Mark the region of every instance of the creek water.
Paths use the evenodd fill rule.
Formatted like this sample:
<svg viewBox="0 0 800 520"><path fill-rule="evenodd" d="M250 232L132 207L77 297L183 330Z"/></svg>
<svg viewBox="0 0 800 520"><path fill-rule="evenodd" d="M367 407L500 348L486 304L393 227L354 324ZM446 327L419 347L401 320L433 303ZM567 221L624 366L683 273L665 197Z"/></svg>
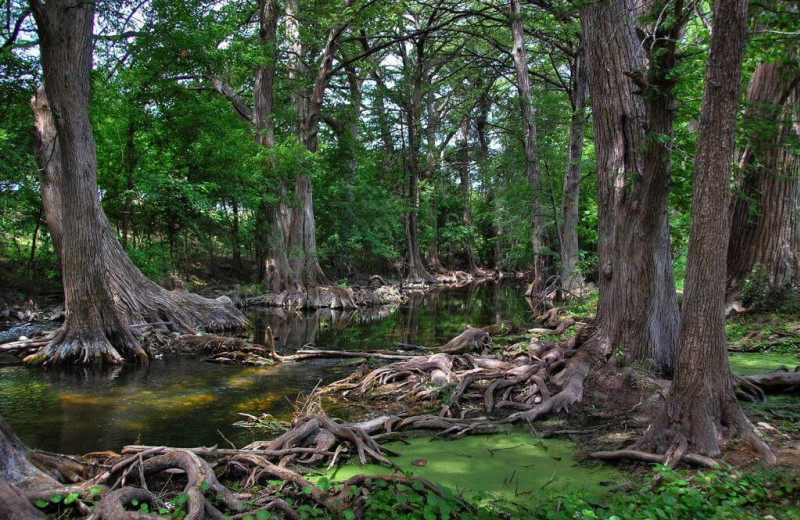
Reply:
<svg viewBox="0 0 800 520"><path fill-rule="evenodd" d="M358 361L322 360L265 367L248 367L211 364L198 357L172 356L154 360L146 367L123 366L104 372L81 370L55 373L18 366L0 367L0 413L24 442L33 448L62 453L83 453L100 450L119 450L123 445L135 443L181 447L234 443L239 446L253 440L254 431L234 426L241 413L257 414L268 413L279 419L290 419L297 395L310 392L317 384L325 384L349 375ZM278 309L259 310L250 314L255 342L262 341L267 324L275 331L278 352L287 354L309 343L323 349L371 350L400 348L398 344L433 346L442 345L469 325L480 327L509 319L521 324L530 324L531 311L523 296L524 289L520 284L487 282L459 288L438 288L424 294L413 295L405 305L354 312L322 310L308 313Z"/></svg>

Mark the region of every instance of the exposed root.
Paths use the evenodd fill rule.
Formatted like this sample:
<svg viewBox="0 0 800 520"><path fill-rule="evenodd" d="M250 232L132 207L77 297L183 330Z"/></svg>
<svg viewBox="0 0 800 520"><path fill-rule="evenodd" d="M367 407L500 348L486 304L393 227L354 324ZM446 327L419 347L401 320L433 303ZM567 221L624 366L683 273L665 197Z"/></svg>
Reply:
<svg viewBox="0 0 800 520"><path fill-rule="evenodd" d="M117 464L97 479L101 484L114 482L113 487L122 486L118 491L138 489L127 487L129 479L137 480L146 492L146 479L160 474L166 471L178 469L184 474L187 481L181 492L186 495L187 519L224 518L223 514L210 502L206 500L206 493L232 511L241 511L241 504L231 491L220 484L210 465L190 450L160 448L150 449L127 458ZM125 491L109 499L109 508L116 510L123 508L125 503L130 502L129 495L138 493L151 499L149 492L143 494L138 491ZM105 518L118 518L113 515Z"/></svg>
<svg viewBox="0 0 800 520"><path fill-rule="evenodd" d="M126 358L131 359L136 359L143 363L147 362L148 356L141 346L137 338L129 331L107 331L104 335L101 330L85 331L86 327L79 326L74 329L68 321L44 348L37 353L26 356L23 360L26 364L56 367L71 364L88 366L115 365L122 364Z"/></svg>
<svg viewBox="0 0 800 520"><path fill-rule="evenodd" d="M624 450L606 451L600 451L592 453L591 457L603 460L637 460L646 462L670 465L666 454L660 454L652 453L631 449L622 449ZM684 461L695 466L714 469L719 467L720 463L715 459L701 455L692 453L685 453L677 460L673 460L671 466L675 465L680 461Z"/></svg>
<svg viewBox="0 0 800 520"><path fill-rule="evenodd" d="M135 501L139 504L145 503L154 511L157 504L157 498L151 493L145 489L132 487L125 487L110 492L105 495L95 507L92 514L87 520L153 520L161 517L155 515L147 514L135 511L130 511L126 508L131 507L131 502Z"/></svg>
<svg viewBox="0 0 800 520"><path fill-rule="evenodd" d="M453 355L458 354L464 354L470 352L482 352L491 348L491 337L486 331L472 327L468 327L463 333L456 337L440 348L442 352Z"/></svg>

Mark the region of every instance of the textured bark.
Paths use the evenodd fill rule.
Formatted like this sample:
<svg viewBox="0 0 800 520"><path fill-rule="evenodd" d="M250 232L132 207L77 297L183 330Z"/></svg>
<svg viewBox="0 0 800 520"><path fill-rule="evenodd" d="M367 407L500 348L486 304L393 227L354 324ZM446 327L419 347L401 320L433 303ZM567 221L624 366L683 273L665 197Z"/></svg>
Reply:
<svg viewBox="0 0 800 520"><path fill-rule="evenodd" d="M779 290L800 279L800 229L798 225L798 169L800 159L789 143L798 138L797 114L800 110L800 76L797 63L788 66L775 63L758 64L748 86L745 116L745 127L750 129L745 138L746 146L739 164L741 177L731 205L731 234L728 249L728 270L727 289L730 298L738 297L746 280L757 266L761 266L769 277L767 290Z"/></svg>
<svg viewBox="0 0 800 520"><path fill-rule="evenodd" d="M61 191L62 213L62 237L61 258L66 308L65 322L58 337L43 352L44 359L54 364L65 362L94 363L120 363L125 357L146 360L146 355L120 315L115 311L113 298L105 279L106 268L104 255L98 250L102 247L104 219L96 192L96 160L94 142L88 117L89 83L92 55L93 4L74 5L64 1L50 1L44 5L32 0L31 5L37 25L44 78L58 78L45 84L45 88L54 119L61 154L62 176Z"/></svg>
<svg viewBox="0 0 800 520"><path fill-rule="evenodd" d="M564 290L572 292L580 288L583 284L583 277L578 268L579 254L578 229L579 219L578 207L580 196L580 187L584 131L588 121L587 99L588 95L587 81L584 61L584 57L579 54L575 59L572 69L571 91L572 111L569 134L568 155L568 162L564 180L562 202L561 241L561 286Z"/></svg>
<svg viewBox="0 0 800 520"><path fill-rule="evenodd" d="M440 124L439 113L435 105L434 92L430 89L426 95L427 121L426 129L427 153L426 163L429 176L442 179L442 157L436 144L436 139ZM439 228L439 198L434 196L431 202L430 209L433 231L426 252L427 265L432 273L440 273L444 271L439 254L438 242ZM445 196L442 190L441 197Z"/></svg>
<svg viewBox="0 0 800 520"><path fill-rule="evenodd" d="M526 294L530 296L534 296L544 289L544 257L542 253L545 246L542 234L545 215L541 207L540 195L541 185L541 169L537 152L537 131L530 84L527 58L524 41L524 31L519 0L510 0L510 23L513 40L512 55L515 66L517 87L524 135L523 139L526 161L526 175L531 193L531 222L532 244L534 259L534 279Z"/></svg>
<svg viewBox="0 0 800 520"><path fill-rule="evenodd" d="M478 159L479 170L486 178L485 182L487 187L487 205L495 209L492 221L492 261L491 266L496 270L501 269L502 251L502 227L498 224L502 217L502 201L495 197L495 183L499 181L484 171L489 157L489 144L487 134L487 126L489 113L491 106L491 99L486 88L480 95L477 102L477 116L475 122L480 155ZM495 79L491 79L488 84L493 84Z"/></svg>
<svg viewBox="0 0 800 520"><path fill-rule="evenodd" d="M470 124L467 117L462 121L459 148L459 172L463 209L462 213L463 217L463 223L467 230L467 234L464 244L467 256L467 269L469 273L473 273L477 272L477 267L475 255L474 224L471 207L470 192L471 194L470 179L470 162L468 137Z"/></svg>
<svg viewBox="0 0 800 520"><path fill-rule="evenodd" d="M233 268L237 273L241 273L243 269L240 239L239 240L240 226L239 207L238 202L234 199L231 204L232 211L233 215L232 219L231 240L231 245L233 252Z"/></svg>
<svg viewBox="0 0 800 520"><path fill-rule="evenodd" d="M93 258L102 264L102 269L97 275L103 290L110 292L111 300L106 300L101 312L114 315L124 329L124 340L133 346L128 356L144 361L146 357L126 325L133 322L168 322L173 330L191 332L201 325L217 328L239 327L246 325L246 320L227 298L211 300L183 291L167 291L150 280L132 263L114 234L99 203L92 210L92 223L99 237L87 251L94 251ZM36 133L38 142L36 155L42 187L42 201L48 226L58 257L65 258L73 242L62 238L70 235L66 208L70 195L64 191L68 183L67 164L62 153L62 144L56 136L56 125L44 89L40 87L31 102L34 112ZM113 346L99 342L96 349L91 342L81 339L84 328L70 330L71 323L67 321L56 339L39 354L32 357L31 362L92 364L106 362L119 363L122 359ZM67 288L66 266L64 262L65 276L65 293L69 319L70 301L81 288ZM90 193L97 193L96 182L81 187ZM78 305L93 305L90 301Z"/></svg>
<svg viewBox="0 0 800 520"><path fill-rule="evenodd" d="M311 179L308 173L301 171L295 185L295 194L298 204L293 208L288 240L289 261L295 278L300 286L310 288L329 283L318 262L315 232L315 225ZM329 27L327 39L320 56L320 61L310 96L306 98L302 93L296 92L291 96L298 116L296 126L296 135L311 153L317 153L318 131L325 92L330 81L333 61L338 48L344 25L340 23L334 23ZM304 51L300 38L298 19L299 8L297 0L288 0L287 5L287 35L289 36L292 56L290 62L290 79L300 81L305 71L302 59ZM354 0L344 0L343 9L350 7Z"/></svg>
<svg viewBox="0 0 800 520"><path fill-rule="evenodd" d="M423 79L425 75L425 51L426 41L424 35L415 41L413 46L414 52L413 61L407 55L402 43L400 49L404 69L410 70L412 81L407 83L404 99L404 109L406 122L408 142L408 158L406 162L406 167L408 178L408 200L409 208L405 221L405 230L407 242L407 280L412 283L421 283L435 281L434 277L427 270L421 256L418 232L419 199L418 184L421 173L420 154L421 143L420 124L422 101Z"/></svg>
<svg viewBox="0 0 800 520"><path fill-rule="evenodd" d="M0 520L28 520L47 518L42 512L36 509L24 495L23 490L39 491L61 487L59 483L34 466L27 458L28 449L14 433L6 422L0 416Z"/></svg>
<svg viewBox="0 0 800 520"><path fill-rule="evenodd" d="M674 379L664 407L653 423L644 441L679 460L686 451L714 457L719 455L725 439L735 435L745 437L762 449L766 446L755 437L752 426L742 412L734 395L733 380L727 361L725 325L725 298L726 256L728 237L728 199L730 167L733 157L741 68L747 31L747 0L717 0L714 5L714 19L702 106L694 173L692 214L683 309Z"/></svg>
<svg viewBox="0 0 800 520"><path fill-rule="evenodd" d="M2 510L0 510L0 520L41 520L48 519L46 515L31 504L17 487L9 483L0 473L0 504L2 504Z"/></svg>
<svg viewBox="0 0 800 520"><path fill-rule="evenodd" d="M640 361L648 363L657 371L671 372L679 317L671 265L668 220L669 153L667 147L654 138L647 139L644 129L645 123L664 125L669 123L659 118L670 109L656 106L657 110L647 118L645 103L641 96L634 93L636 86L629 74L644 70L645 64L641 43L637 39L633 15L635 1L615 0L590 4L581 13L589 86L592 93L598 176L598 251L600 296L592 341L600 345L604 356L611 355L611 348L622 350L627 362ZM648 107L659 104L657 100L648 100ZM666 75L670 71L662 70L659 74Z"/></svg>

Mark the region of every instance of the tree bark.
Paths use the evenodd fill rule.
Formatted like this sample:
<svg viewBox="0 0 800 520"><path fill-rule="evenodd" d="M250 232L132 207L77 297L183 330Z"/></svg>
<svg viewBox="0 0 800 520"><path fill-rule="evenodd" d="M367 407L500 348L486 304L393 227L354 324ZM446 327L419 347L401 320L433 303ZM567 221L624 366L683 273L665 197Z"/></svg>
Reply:
<svg viewBox="0 0 800 520"><path fill-rule="evenodd" d="M475 257L474 223L472 213L470 195L471 191L470 180L470 162L468 137L470 124L469 119L465 117L462 123L459 151L459 173L463 207L462 213L464 225L467 231L464 243L467 257L467 268L468 272L473 274L477 272L477 266Z"/></svg>
<svg viewBox="0 0 800 520"><path fill-rule="evenodd" d="M585 66L583 54L577 54L572 69L572 96L572 113L569 132L568 161L563 187L562 206L561 239L561 287L565 290L571 292L575 291L583 285L583 277L578 268L579 256L579 248L578 235L580 187L584 131L588 121L587 101L588 96Z"/></svg>
<svg viewBox="0 0 800 520"><path fill-rule="evenodd" d="M27 459L28 449L19 439L4 420L0 416L0 506L0 518L12 520L45 519L45 515L32 506L22 493L20 488L30 488L39 489L45 487L56 487L58 483L38 469Z"/></svg>
<svg viewBox="0 0 800 520"><path fill-rule="evenodd" d="M32 100L38 144L36 156L39 167L45 215L57 254L62 261L66 307L65 323L56 338L41 352L27 358L27 362L53 365L121 363L126 357L144 362L148 358L129 328L131 322L170 322L173 329L188 332L200 325L222 328L244 326L247 320L226 298L210 300L185 292L168 292L145 277L132 263L114 234L97 197L94 144L88 120L88 81L91 50L89 46L89 59L82 62L85 85L81 88L68 81L59 83L55 88L40 87ZM47 77L59 77L67 66L72 80L79 80L80 71L66 65L74 56L62 56L48 48L53 38L61 35L77 47L77 39L69 32L78 29L89 32L83 39L91 43L92 13L71 9L57 11L56 3L37 7L39 28L47 37L41 37L43 64ZM56 99L69 95L70 104L48 103L51 89ZM82 104L77 100L82 94L86 99ZM75 148L70 155L64 151ZM76 243L83 246L75 251Z"/></svg>
<svg viewBox="0 0 800 520"><path fill-rule="evenodd" d="M644 99L635 93L634 72L646 70L641 44L637 38L633 15L636 3L631 0L615 0L590 4L581 13L589 87L592 93L598 176L598 219L599 303L591 340L604 356L609 356L615 348L623 353L627 362L642 361L657 371L669 373L673 364L679 317L671 265L668 219L669 156L668 147L653 137L654 126L649 139L643 130L646 122L662 124L662 131L669 123L658 118L670 110L668 105L647 116ZM658 100L648 100L647 108L656 105ZM668 69L658 74L669 74Z"/></svg>
<svg viewBox="0 0 800 520"><path fill-rule="evenodd" d="M419 200L418 185L421 172L420 159L421 137L419 133L422 102L423 78L425 74L425 37L421 36L413 43L414 57L413 61L408 58L402 43L400 49L404 69L410 71L411 79L407 84L404 99L404 108L408 140L408 158L406 162L406 168L408 176L408 199L409 209L406 216L405 229L408 247L407 258L407 281L413 283L433 282L435 279L426 268L422 259L420 248L418 226Z"/></svg>
<svg viewBox="0 0 800 520"><path fill-rule="evenodd" d="M32 0L31 5L37 25L44 78L54 78L45 85L61 152L62 176L61 190L63 238L61 256L66 309L65 322L57 338L34 361L44 361L56 365L63 363L99 364L104 362L121 363L125 357L146 361L147 357L122 316L115 311L113 298L105 279L105 258L101 252L104 220L96 192L96 163L95 148L88 115L89 87L92 53L93 4L74 5L65 1L49 1L45 4Z"/></svg>
<svg viewBox="0 0 800 520"><path fill-rule="evenodd" d="M436 109L433 90L429 90L426 95L427 115L426 137L427 141L427 160L428 176L432 177L435 173L437 179L442 177L441 155L436 144L436 138L440 122L439 113ZM426 251L427 263L428 267L432 273L440 273L444 271L439 254L438 240L439 230L439 199L434 194L432 198L430 211L433 231ZM441 196L445 196L442 191Z"/></svg>
<svg viewBox="0 0 800 520"><path fill-rule="evenodd" d="M778 63L763 63L758 65L748 85L745 115L745 149L739 164L741 178L731 205L731 234L728 249L727 289L729 298L739 298L746 281L759 265L768 277L762 291L767 292L781 289L800 279L800 229L798 225L798 168L800 160L789 144L792 139L797 139L800 128L793 119L800 110L800 77L797 73L797 66L783 66Z"/></svg>
<svg viewBox="0 0 800 520"><path fill-rule="evenodd" d="M738 434L751 441L766 454L769 450L755 435L752 427L739 406L734 393L732 376L727 361L725 325L725 289L730 165L733 159L736 118L739 103L741 68L747 32L747 0L716 0L713 10L713 26L702 106L694 173L692 214L683 309L674 379L666 403L645 437L658 451L668 451L667 464L673 463L688 452L715 457L719 456L725 439Z"/></svg>
<svg viewBox="0 0 800 520"><path fill-rule="evenodd" d="M510 0L510 23L513 41L512 54L515 66L517 87L524 135L523 139L526 161L526 175L531 193L531 222L532 244L534 259L534 279L526 294L528 296L535 296L544 289L544 258L543 254L545 246L543 237L544 215L541 206L540 196L541 186L541 170L537 150L537 130L531 92L527 58L524 41L524 31L519 0Z"/></svg>

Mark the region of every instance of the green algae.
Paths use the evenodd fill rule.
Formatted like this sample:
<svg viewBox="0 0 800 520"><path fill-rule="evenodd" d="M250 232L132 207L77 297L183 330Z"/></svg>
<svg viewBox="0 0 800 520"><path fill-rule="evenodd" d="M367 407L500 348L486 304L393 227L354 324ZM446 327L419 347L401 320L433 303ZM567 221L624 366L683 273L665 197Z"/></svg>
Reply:
<svg viewBox="0 0 800 520"><path fill-rule="evenodd" d="M795 354L761 352L763 353L734 353L729 356L729 363L732 371L737 374L742 375L749 375L773 372L782 366L788 367L790 371L800 364L800 360Z"/></svg>
<svg viewBox="0 0 800 520"><path fill-rule="evenodd" d="M538 504L542 499L570 492L582 492L588 496L596 496L624 483L626 478L623 473L608 465L578 463L574 457L574 444L568 441L553 439L541 440L524 431L503 435L475 436L449 441L421 438L411 439L407 444L396 442L385 445L401 455L390 459L405 473L411 473L470 497L480 496L509 500L528 505ZM327 473L328 478L342 481L356 474L390 474L392 470L383 466L351 464Z"/></svg>

